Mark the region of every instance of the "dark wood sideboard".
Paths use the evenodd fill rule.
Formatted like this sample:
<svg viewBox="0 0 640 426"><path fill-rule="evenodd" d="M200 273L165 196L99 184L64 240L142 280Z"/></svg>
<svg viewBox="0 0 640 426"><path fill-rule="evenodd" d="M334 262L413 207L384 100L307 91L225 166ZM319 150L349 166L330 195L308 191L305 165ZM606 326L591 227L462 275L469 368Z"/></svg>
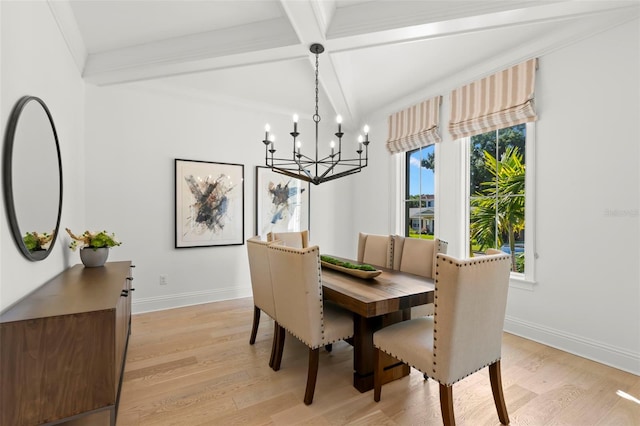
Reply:
<svg viewBox="0 0 640 426"><path fill-rule="evenodd" d="M68 422L73 425L88 424L115 424L131 322L132 265L130 261L107 262L104 267L89 268L79 265L67 269L15 304L0 315L0 426L54 424Z"/></svg>

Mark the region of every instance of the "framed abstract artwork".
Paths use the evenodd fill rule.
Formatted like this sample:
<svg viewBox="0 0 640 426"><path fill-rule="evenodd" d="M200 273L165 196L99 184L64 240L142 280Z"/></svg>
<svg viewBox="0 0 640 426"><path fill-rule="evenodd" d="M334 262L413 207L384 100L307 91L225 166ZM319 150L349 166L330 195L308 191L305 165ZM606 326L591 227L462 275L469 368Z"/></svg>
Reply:
<svg viewBox="0 0 640 426"><path fill-rule="evenodd" d="M176 159L175 164L175 247L179 248L236 245L244 245L244 166L240 164L223 163Z"/></svg>
<svg viewBox="0 0 640 426"><path fill-rule="evenodd" d="M261 236L264 240L269 232L289 232L309 229L309 218L310 206L309 183L273 172L268 167L256 166L256 225L255 234Z"/></svg>

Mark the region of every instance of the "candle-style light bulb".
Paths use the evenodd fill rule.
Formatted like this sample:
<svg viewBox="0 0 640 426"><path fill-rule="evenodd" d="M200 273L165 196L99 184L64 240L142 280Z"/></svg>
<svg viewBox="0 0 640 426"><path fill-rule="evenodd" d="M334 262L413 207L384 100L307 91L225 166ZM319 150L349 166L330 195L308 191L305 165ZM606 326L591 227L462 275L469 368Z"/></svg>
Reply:
<svg viewBox="0 0 640 426"><path fill-rule="evenodd" d="M336 120L338 124L338 133L341 133L341 127L342 119L341 115L337 115Z"/></svg>
<svg viewBox="0 0 640 426"><path fill-rule="evenodd" d="M367 142L369 141L368 136L369 130L369 126L367 125L365 125L363 129L363 130L365 134L365 141Z"/></svg>
<svg viewBox="0 0 640 426"><path fill-rule="evenodd" d="M270 150L274 150L275 152L275 144L274 146L275 137L274 135L270 135L269 137L270 145Z"/></svg>
<svg viewBox="0 0 640 426"><path fill-rule="evenodd" d="M335 143L332 139L330 142L331 156L334 156L334 153Z"/></svg>
<svg viewBox="0 0 640 426"><path fill-rule="evenodd" d="M269 136L270 126L271 125L267 124L265 126L265 140L269 140Z"/></svg>
<svg viewBox="0 0 640 426"><path fill-rule="evenodd" d="M363 139L362 135L359 135L358 138L358 145L359 143L358 147L361 152L362 150L362 145Z"/></svg>
<svg viewBox="0 0 640 426"><path fill-rule="evenodd" d="M300 140L299 140L296 142L297 152L300 156L301 149L301 146L302 144Z"/></svg>
<svg viewBox="0 0 640 426"><path fill-rule="evenodd" d="M297 126L299 118L297 114L294 114L293 116L294 128L293 132L297 132Z"/></svg>

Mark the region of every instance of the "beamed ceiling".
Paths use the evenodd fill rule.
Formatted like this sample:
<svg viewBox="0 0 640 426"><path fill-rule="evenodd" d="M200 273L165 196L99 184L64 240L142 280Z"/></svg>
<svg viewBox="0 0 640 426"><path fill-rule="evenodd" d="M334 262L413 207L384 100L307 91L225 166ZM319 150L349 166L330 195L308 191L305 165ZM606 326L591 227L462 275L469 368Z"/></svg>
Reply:
<svg viewBox="0 0 640 426"><path fill-rule="evenodd" d="M499 1L289 0L235 1L215 0L128 0L48 0L77 64L87 82L98 85L114 85L145 81L149 84L210 99L290 114L313 114L314 57L308 51L312 43L321 42L326 50L320 57L321 113L339 113L349 122L361 124L375 112L389 113L534 56L539 56L639 17L639 1Z"/></svg>

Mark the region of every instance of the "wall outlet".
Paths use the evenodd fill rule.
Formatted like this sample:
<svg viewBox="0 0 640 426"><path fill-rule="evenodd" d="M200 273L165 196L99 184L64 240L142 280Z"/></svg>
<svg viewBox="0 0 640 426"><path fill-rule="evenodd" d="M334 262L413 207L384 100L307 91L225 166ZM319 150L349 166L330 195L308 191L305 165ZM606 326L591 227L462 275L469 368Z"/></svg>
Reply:
<svg viewBox="0 0 640 426"><path fill-rule="evenodd" d="M164 274L161 274L159 277L159 284L162 285L167 285L168 283L168 275Z"/></svg>

